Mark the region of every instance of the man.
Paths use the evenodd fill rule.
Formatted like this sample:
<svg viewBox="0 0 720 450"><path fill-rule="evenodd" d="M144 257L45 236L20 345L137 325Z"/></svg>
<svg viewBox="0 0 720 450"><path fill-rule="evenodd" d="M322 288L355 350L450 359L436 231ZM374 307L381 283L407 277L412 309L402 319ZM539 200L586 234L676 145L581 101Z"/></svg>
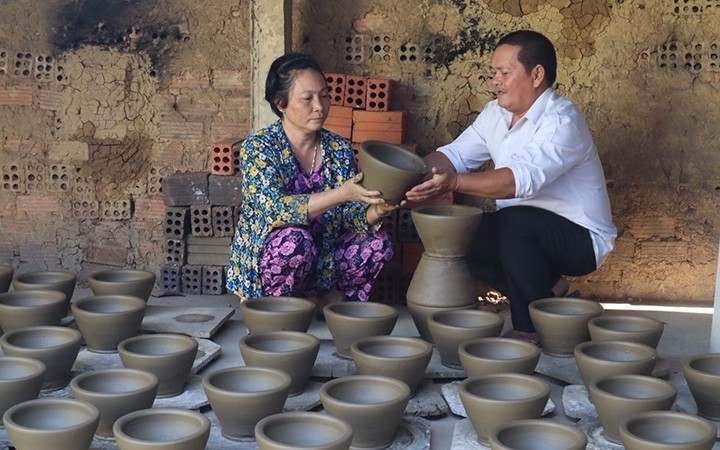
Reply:
<svg viewBox="0 0 720 450"><path fill-rule="evenodd" d="M426 156L426 161L432 168L432 177L408 192L408 201L419 201L451 191L497 200L497 211L484 215L480 228L469 249L468 263L473 275L509 297L513 328L505 336L538 344L539 340L529 315L528 306L533 300L554 296L552 288L563 275L582 276L592 272L601 265L613 247L616 231L611 219L611 211L602 168L593 139L581 114L571 102L554 91L557 63L554 45L542 34L527 30L511 32L499 41L492 58L493 85L497 99L489 102L474 122L451 143ZM494 170L476 171L490 159L494 164Z"/></svg>

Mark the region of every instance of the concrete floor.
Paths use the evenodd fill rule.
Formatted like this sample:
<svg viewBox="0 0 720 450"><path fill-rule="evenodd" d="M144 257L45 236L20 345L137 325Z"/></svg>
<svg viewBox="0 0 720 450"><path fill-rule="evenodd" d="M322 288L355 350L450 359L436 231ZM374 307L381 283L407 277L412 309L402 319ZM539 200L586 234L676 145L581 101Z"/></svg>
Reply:
<svg viewBox="0 0 720 450"><path fill-rule="evenodd" d="M635 314L648 316L663 321L666 325L663 336L658 347L658 356L669 363L669 374L667 379L677 385L684 385L684 378L681 371L682 361L689 356L708 352L709 346L710 327L712 321L711 308L690 308L684 311L670 309L666 311L648 310L623 310L621 305L608 303L605 314ZM223 347L223 354L203 370L208 371L213 369L237 364L239 356L238 341L247 332L237 308L238 302L233 295L213 296L194 296L151 297L149 304L166 305L232 307L237 311L212 339ZM453 429L463 418L450 412L443 417L431 419L430 450L468 450L485 448L463 445L453 439ZM557 407L551 419L574 424L575 420L566 416L563 410L563 393L566 383L547 377L543 377L551 384L551 399ZM393 334L403 336L418 336L417 330L405 307L399 307L401 314ZM309 332L321 339L332 339L331 335L323 322L313 321ZM433 387L440 390L443 382L434 382ZM508 319L508 314L505 310L502 314ZM687 397L686 385L682 387ZM713 449L720 449L719 443ZM594 448L604 448L595 444ZM506 329L510 321L506 320ZM442 380L448 382L453 380Z"/></svg>
<svg viewBox="0 0 720 450"><path fill-rule="evenodd" d="M681 369L682 361L692 355L709 352L710 325L712 321L711 308L691 308L686 311L677 310L659 311L655 310L633 311L616 310L617 304L607 304L605 314L632 314L645 315L662 321L666 324L665 331L658 347L658 357L667 361L669 367L667 379L684 392L683 409L693 413L694 403L689 396ZM220 356L201 369L197 376L202 376L212 370L242 364L238 343L247 332L238 308L238 298L232 295L212 296L208 295L152 296L148 305L165 306L215 308L231 308L236 312L210 338L223 348ZM430 430L429 442L419 442L420 446L402 447L411 450L481 450L487 448L474 441L458 441L456 430L466 430L467 420L448 411L444 416L429 418ZM547 376L542 376L551 385L551 399L555 406L555 410L548 418L573 425L577 418L568 418L563 408L563 400L566 383ZM400 317L392 334L401 336L418 336L417 330L405 307L400 307ZM308 332L323 340L332 340L325 323L314 320ZM431 383L431 388L441 394L443 386L457 379L441 379ZM594 443L587 447L592 450L615 450L623 446L605 446ZM208 450L222 450L233 448L248 448L246 444L240 447L220 445L209 443ZM78 288L72 298L77 299L93 294L87 289ZM93 445L92 450L116 449L109 442L98 446ZM505 310L506 327L510 327L508 314ZM720 443L716 443L714 450L720 449Z"/></svg>

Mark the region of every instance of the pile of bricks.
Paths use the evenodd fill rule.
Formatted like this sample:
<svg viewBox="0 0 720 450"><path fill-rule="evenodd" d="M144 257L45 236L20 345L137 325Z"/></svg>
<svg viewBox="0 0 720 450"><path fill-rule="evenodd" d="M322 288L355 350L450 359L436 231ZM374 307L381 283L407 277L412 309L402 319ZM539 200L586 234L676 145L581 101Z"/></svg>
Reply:
<svg viewBox="0 0 720 450"><path fill-rule="evenodd" d="M218 295L225 293L225 276L236 219L242 200L241 190L242 180L239 168L239 149L242 139L230 139L212 144L210 151L210 172L178 173L164 177L162 181L163 200L166 208L165 223L165 264L161 269L161 282L165 292Z"/></svg>

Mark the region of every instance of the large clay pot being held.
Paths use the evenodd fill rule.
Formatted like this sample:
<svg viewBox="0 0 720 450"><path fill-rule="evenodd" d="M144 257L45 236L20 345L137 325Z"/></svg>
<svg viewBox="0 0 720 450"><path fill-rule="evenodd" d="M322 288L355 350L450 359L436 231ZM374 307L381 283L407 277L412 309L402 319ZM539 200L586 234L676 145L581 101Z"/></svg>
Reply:
<svg viewBox="0 0 720 450"><path fill-rule="evenodd" d="M414 186L421 182L429 170L423 158L397 145L375 140L367 140L362 143L358 153L359 165L363 175L362 185L369 190L377 190L381 192L381 196L389 203L396 204L405 198L405 194Z"/></svg>

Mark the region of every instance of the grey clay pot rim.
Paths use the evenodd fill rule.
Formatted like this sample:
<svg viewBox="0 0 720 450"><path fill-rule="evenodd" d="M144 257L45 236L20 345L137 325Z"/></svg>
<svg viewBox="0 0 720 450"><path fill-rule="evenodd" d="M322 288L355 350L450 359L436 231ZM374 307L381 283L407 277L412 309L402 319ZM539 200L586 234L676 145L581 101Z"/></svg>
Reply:
<svg viewBox="0 0 720 450"><path fill-rule="evenodd" d="M530 303L529 308L540 314L556 317L581 317L591 315L595 315L604 311L602 305L596 301L585 299L569 297L550 297L536 300ZM575 313L570 314L566 313L561 313L550 311L544 308L555 306L555 305L568 306L572 307L574 306L583 307L583 311L579 314Z"/></svg>
<svg viewBox="0 0 720 450"><path fill-rule="evenodd" d="M320 422L321 423L329 424L335 428L342 428L343 434L332 442L341 442L346 441L350 442L352 438L353 432L352 426L344 420L333 416L317 412L305 411L296 411L294 412L284 412L270 415L260 420L255 427L256 440L259 439L265 440L274 444L276 448L281 448L289 450L293 450L298 447L270 438L266 433L265 430L273 425L289 421L299 423L307 423L309 425ZM307 447L307 450L312 450L314 447ZM325 446L321 444L317 446Z"/></svg>
<svg viewBox="0 0 720 450"><path fill-rule="evenodd" d="M235 395L249 396L254 395L265 395L272 392L278 392L289 388L292 383L292 378L285 372L281 370L267 367L253 366L234 366L215 370L205 375L202 380L203 387L224 395L232 396ZM226 389L213 383L213 378L231 373L241 373L244 372L253 372L259 374L266 374L277 377L282 378L282 383L272 387L262 390L242 391Z"/></svg>
<svg viewBox="0 0 720 450"><path fill-rule="evenodd" d="M529 426L537 428L544 428L550 430L554 430L567 436L570 435L577 439L577 444L582 445L583 441L587 446L587 436L579 429L570 425L553 421L541 419L520 419L507 422L498 426L491 430L488 436L490 442L495 442L500 444L503 449L511 449L500 440L500 435L506 431L511 431L514 429Z"/></svg>
<svg viewBox="0 0 720 450"><path fill-rule="evenodd" d="M26 272L21 274L17 274L14 281L17 281L24 284L39 284L43 285L61 283L76 280L78 276L74 273L65 271L35 271L31 272ZM36 278L41 278L44 277L55 277L58 278L40 283Z"/></svg>
<svg viewBox="0 0 720 450"><path fill-rule="evenodd" d="M137 269L111 269L93 273L89 277L94 282L111 284L121 282L134 282L148 280L156 276L155 273L150 271ZM112 278L117 275L122 277L122 279L118 279Z"/></svg>
<svg viewBox="0 0 720 450"><path fill-rule="evenodd" d="M174 333L159 333L157 334L144 334L131 337L120 342L117 347L119 352L123 352L136 358L146 358L151 359L161 357L181 355L189 352L196 351L199 346L198 341L191 337L186 335ZM175 351L161 354L155 353L143 353L127 348L137 342L158 340L160 339L166 339L179 341L187 345L180 349Z"/></svg>
<svg viewBox="0 0 720 450"><path fill-rule="evenodd" d="M657 360L657 353L656 349L648 345L637 342L616 340L607 340L605 341L587 341L577 344L574 350L576 358L579 354L589 359L611 363L636 363L642 361L653 360ZM635 356L642 356L634 359L617 360L611 359L599 358L589 353L587 349L603 348L601 347L614 348L622 348L630 350L634 352Z"/></svg>
<svg viewBox="0 0 720 450"><path fill-rule="evenodd" d="M30 400L17 404L9 408L3 416L3 422L11 427L38 435L51 435L55 434L59 431L85 426L99 419L100 413L98 408L90 403L85 401L72 398L56 398L49 397ZM40 429L23 425L15 421L13 417L17 412L33 408L42 407L46 405L63 405L72 408L76 411L83 411L87 416L81 421L64 428Z"/></svg>
<svg viewBox="0 0 720 450"><path fill-rule="evenodd" d="M351 344L351 352L354 351L364 356L378 360L394 361L411 360L424 357L433 352L433 345L420 338L396 336L372 336L374 337L363 338ZM406 347L410 347L414 349L420 349L417 353L405 356L383 356L368 352L362 349L366 345L378 346L385 345L401 345Z"/></svg>
<svg viewBox="0 0 720 450"><path fill-rule="evenodd" d="M376 302L342 302L338 303L332 303L323 307L323 313L326 315L332 315L343 318L345 320L372 321L377 320L390 319L394 317L399 317L399 311L393 306ZM376 315L353 315L354 310L362 311L367 310L379 313Z"/></svg>
<svg viewBox="0 0 720 450"><path fill-rule="evenodd" d="M256 353L271 354L295 352L312 348L320 345L320 340L316 337L308 333L296 331L270 331L266 332L245 335L238 344L249 348ZM287 351L282 352L261 349L254 346L254 342L268 340L288 340L294 342L302 342L304 346Z"/></svg>
<svg viewBox="0 0 720 450"><path fill-rule="evenodd" d="M512 403L525 403L529 401L538 400L550 395L550 388L548 384L539 378L532 375L506 372L504 373L500 372L472 378L467 378L461 381L458 391L472 398L481 399L487 403L495 403L506 405ZM541 391L531 396L525 396L519 399L497 399L479 395L469 390L470 385L487 381L499 381L511 385L513 379L518 380L526 384L534 384L538 387L542 387Z"/></svg>
<svg viewBox="0 0 720 450"><path fill-rule="evenodd" d="M66 301L66 295L61 291L54 289L49 289L45 290L41 289L30 289L26 290L12 291L0 293L0 307L12 310L16 310L32 308L41 308L50 305L65 303ZM18 298L20 301L24 298L32 298L35 296L42 296L49 300L48 302L31 305L23 305L6 303L6 299ZM57 298L48 298L53 296Z"/></svg>
<svg viewBox="0 0 720 450"><path fill-rule="evenodd" d="M604 378L600 378L592 379L588 384L588 390L595 392L605 397L611 398L635 400L635 399L644 400L659 400L677 396L677 390L673 385L666 381L649 375L629 374L622 374L620 375L615 375ZM613 382L621 382L626 381L633 383L651 384L658 387L665 391L662 395L655 395L651 397L629 397L609 391L603 387L603 384Z"/></svg>
<svg viewBox="0 0 720 450"><path fill-rule="evenodd" d="M367 140L361 143L361 150L365 156L373 160L375 164L395 171L408 172L426 175L428 171L428 167L423 158L409 151L401 146L378 140ZM414 167L412 169L405 167L400 167L388 163L375 155L376 154L368 148L375 145L381 145L387 149L391 148Z"/></svg>
<svg viewBox="0 0 720 450"><path fill-rule="evenodd" d="M655 331L661 331L665 328L663 322L653 318L643 316L621 315L600 315L589 320L588 324L609 333L638 334L644 334ZM616 324L620 323L639 324L647 324L648 327L640 329L623 329L613 328L607 324Z"/></svg>
<svg viewBox="0 0 720 450"><path fill-rule="evenodd" d="M69 384L72 391L77 390L88 396L96 396L106 398L116 397L123 398L127 396L144 392L152 389L159 385L159 380L157 376L151 372L128 368L113 368L109 369L95 370L84 372L72 378ZM141 379L148 383L131 390L125 390L117 392L100 392L85 388L81 383L89 378L100 377L106 375L117 375L133 376L136 379Z"/></svg>
<svg viewBox="0 0 720 450"><path fill-rule="evenodd" d="M698 369L694 364L701 361L710 361L717 362L718 367L720 368L720 353L705 353L692 356L685 359L682 364L683 371L690 372L697 376L705 377L715 379L720 379L720 372L714 373Z"/></svg>
<svg viewBox="0 0 720 450"><path fill-rule="evenodd" d="M82 334L76 329L60 326L32 326L23 328L12 330L0 336L0 343L4 346L15 349L21 349L25 352L37 351L42 352L52 349L73 345L79 342L82 338ZM19 335L26 334L37 334L48 333L58 334L71 338L54 346L40 347L30 347L18 345L12 342L13 338Z"/></svg>
<svg viewBox="0 0 720 450"><path fill-rule="evenodd" d="M540 356L541 350L538 346L529 342L501 337L485 337L468 340L462 343L458 347L458 354L464 353L468 358L480 361L484 360L493 361L512 361L529 358L536 356ZM474 353L470 349L478 346L482 347L486 344L492 346L500 343L503 347L507 346L516 349L521 349L526 352L522 354L515 355L511 358L492 358Z"/></svg>
<svg viewBox="0 0 720 450"><path fill-rule="evenodd" d="M174 416L180 416L194 419L199 428L193 432L176 439L157 441L152 441L158 444L165 446L180 443L199 438L209 431L211 424L209 420L205 415L193 410L187 410L172 408L148 408L134 411L120 417L113 425L113 435L117 437L119 434L122 439L135 444L150 448L151 442L146 440L137 438L126 433L123 427L133 420L143 419L149 417L166 415L171 417Z"/></svg>
<svg viewBox="0 0 720 450"><path fill-rule="evenodd" d="M419 206L411 209L411 216L421 216L429 218L440 217L459 217L457 218L469 217L483 214L483 210L478 207L469 205L455 204L440 204L436 205L429 205ZM447 214L448 210L454 213L452 214Z"/></svg>
<svg viewBox="0 0 720 450"><path fill-rule="evenodd" d="M19 364L31 369L31 373L22 376L9 378L0 378L0 384L26 381L35 378L39 375L44 374L47 369L45 364L41 361L33 358L16 356L2 356L0 359L0 367L5 366L7 362L9 366L17 367Z"/></svg>
<svg viewBox="0 0 720 450"><path fill-rule="evenodd" d="M379 407L388 406L396 404L400 401L410 398L411 391L408 385L404 382L398 379L386 376L372 375L348 375L330 380L326 382L320 387L320 392L321 400L325 397L334 403L359 410L373 410ZM400 390L400 394L381 402L363 403L350 402L337 397L331 394L330 391L334 386L355 382L364 382L381 383L391 386Z"/></svg>
<svg viewBox="0 0 720 450"><path fill-rule="evenodd" d="M706 441L706 439L698 439L690 441L684 441L680 443L660 443L640 436L630 431L628 427L641 420L656 420L659 418L668 418L680 423L692 423L696 425L700 428L705 428L713 437L713 443L717 434L717 429L713 423L706 419L691 414L671 411L647 411L632 415L624 419L619 425L619 431L621 438L627 435L651 448L663 449L664 448L675 448L679 444L698 444Z"/></svg>
<svg viewBox="0 0 720 450"><path fill-rule="evenodd" d="M124 294L103 294L101 295L94 295L76 300L71 303L71 307L73 310L78 309L87 315L104 316L110 314L119 314L135 312L145 309L148 303L141 298L136 296ZM117 299L124 301L126 306L128 303L134 303L131 308L116 311L102 312L93 311L86 308L86 304L99 303L110 303L114 300L119 300Z"/></svg>
<svg viewBox="0 0 720 450"><path fill-rule="evenodd" d="M504 318L500 315L496 313L488 311L470 309L466 310L441 310L434 312L427 318L429 324L431 322L436 326L440 328L451 329L465 329L467 330L492 328L504 323ZM476 316L479 318L487 318L488 320L482 323L478 323L468 326L461 326L444 322L445 316L452 318L456 316L465 317L472 316Z"/></svg>
<svg viewBox="0 0 720 450"><path fill-rule="evenodd" d="M271 314L295 312L299 312L315 308L315 304L307 298L287 296L278 296L276 297L268 296L252 298L240 303L239 306L241 310L251 310L255 313L260 314ZM276 311L271 308L263 308L265 306L274 304L280 304L284 306L293 306L290 308L280 309Z"/></svg>

